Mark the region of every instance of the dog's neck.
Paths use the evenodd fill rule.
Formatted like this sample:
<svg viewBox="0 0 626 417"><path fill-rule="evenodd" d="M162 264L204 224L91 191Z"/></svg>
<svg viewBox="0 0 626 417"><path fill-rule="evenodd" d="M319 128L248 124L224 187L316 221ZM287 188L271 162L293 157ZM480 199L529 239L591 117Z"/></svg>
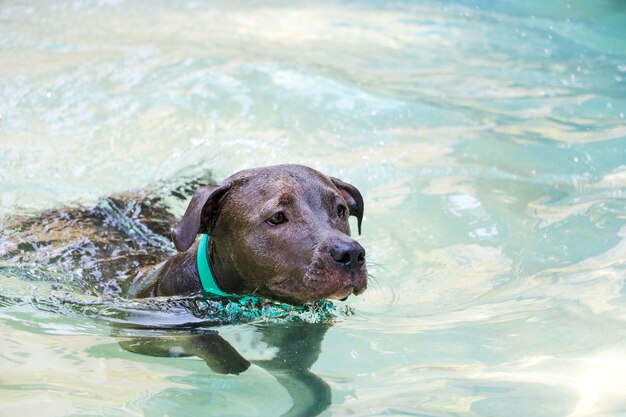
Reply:
<svg viewBox="0 0 626 417"><path fill-rule="evenodd" d="M212 271L213 273L213 277L219 287L225 292L229 294L241 294L244 290L243 279L237 270L233 267L232 262L228 262L228 254L220 252L219 244L213 239L210 239L209 242L206 255ZM197 249L200 250L200 245ZM200 281L200 276L197 277Z"/></svg>
<svg viewBox="0 0 626 417"><path fill-rule="evenodd" d="M210 237L205 234L201 234L196 255L196 265L202 290L202 293L205 298L212 298L216 296L221 297L226 297L236 295L223 290L216 280L209 257L209 247Z"/></svg>

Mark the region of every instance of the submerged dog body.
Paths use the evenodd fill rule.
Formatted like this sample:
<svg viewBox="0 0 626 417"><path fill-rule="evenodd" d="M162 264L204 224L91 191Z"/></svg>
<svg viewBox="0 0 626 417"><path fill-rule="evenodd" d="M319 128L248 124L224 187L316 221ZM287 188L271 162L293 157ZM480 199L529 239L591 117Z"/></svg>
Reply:
<svg viewBox="0 0 626 417"><path fill-rule="evenodd" d="M346 299L349 295L362 293L367 285L367 273L364 248L350 236L349 215L357 216L359 233L364 209L361 193L353 186L335 178L328 177L310 168L298 165L280 165L240 171L217 185L209 185L198 188L172 236L179 253L155 268L139 275L131 285L129 295L135 297L189 295L202 292L202 287L196 262L199 246L195 239L198 234L207 234L211 236L207 255L217 283L227 294L256 294L269 298L296 304L327 298Z"/></svg>

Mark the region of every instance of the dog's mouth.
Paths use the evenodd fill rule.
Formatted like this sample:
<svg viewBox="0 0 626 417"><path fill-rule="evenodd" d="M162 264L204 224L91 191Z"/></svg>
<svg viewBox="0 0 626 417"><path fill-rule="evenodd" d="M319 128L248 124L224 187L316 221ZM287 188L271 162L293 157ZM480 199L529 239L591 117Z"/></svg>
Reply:
<svg viewBox="0 0 626 417"><path fill-rule="evenodd" d="M366 289L366 281L365 284L361 286L362 285L348 284L342 288L326 298L332 299L336 299L341 301L345 301L352 295L358 296L363 293Z"/></svg>
<svg viewBox="0 0 626 417"><path fill-rule="evenodd" d="M364 263L357 271L348 271L332 262L328 262L328 257L318 255L314 257L313 261L303 270L272 280L265 288L268 298L280 299L291 304L303 304L325 299L330 299L344 301L351 296L361 294L367 289L367 268Z"/></svg>
<svg viewBox="0 0 626 417"><path fill-rule="evenodd" d="M355 294L355 287L352 285L347 285L338 291L330 295L328 298L343 301L347 300L350 295Z"/></svg>
<svg viewBox="0 0 626 417"><path fill-rule="evenodd" d="M280 284L284 285L273 286L270 290L270 298L274 298L295 305L312 302L324 299L332 299L342 301L346 300L353 295L357 296L361 294L366 290L367 284L366 278L359 279L357 278L351 278L349 282L345 282L339 289L332 289L327 287L323 289L324 285L319 285L316 290L311 290L309 286L304 285L293 287L290 285L294 282L290 280Z"/></svg>

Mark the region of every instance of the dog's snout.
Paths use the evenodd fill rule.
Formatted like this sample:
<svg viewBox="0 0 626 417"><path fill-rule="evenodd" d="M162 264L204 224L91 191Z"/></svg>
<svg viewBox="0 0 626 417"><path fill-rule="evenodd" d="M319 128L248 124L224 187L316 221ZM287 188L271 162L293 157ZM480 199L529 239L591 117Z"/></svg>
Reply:
<svg viewBox="0 0 626 417"><path fill-rule="evenodd" d="M353 241L351 242L343 242L337 243L331 247L330 254L333 260L338 264L351 271L356 271L360 269L365 262L365 250L357 241Z"/></svg>

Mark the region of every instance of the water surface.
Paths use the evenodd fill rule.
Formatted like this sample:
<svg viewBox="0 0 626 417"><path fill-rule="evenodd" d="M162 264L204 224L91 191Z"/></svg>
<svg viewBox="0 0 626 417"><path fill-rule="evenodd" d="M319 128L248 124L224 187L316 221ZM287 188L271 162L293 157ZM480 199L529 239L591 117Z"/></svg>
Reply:
<svg viewBox="0 0 626 417"><path fill-rule="evenodd" d="M64 204L93 204L103 196L209 171L219 180L242 168L279 163L303 163L356 185L364 195L366 216L360 241L367 250L373 279L366 293L347 302L354 314L339 316L324 334L319 356L310 370L328 384L333 399L323 415L502 416L626 416L626 40L626 3L620 0L528 2L461 0L413 2L266 2L100 2L4 1L0 7L0 214L31 214ZM4 416L127 415L280 415L291 408L293 400L274 374L255 364L238 376L213 373L199 357L171 358L140 355L123 349L110 323L85 310L42 305L56 290L47 281L27 280L5 272L0 273L0 414ZM222 331L234 338L261 333L270 324L247 323L225 326ZM189 320L185 309L158 313L161 320ZM84 305L103 301L77 292L72 295ZM248 355L265 353L259 344Z"/></svg>

